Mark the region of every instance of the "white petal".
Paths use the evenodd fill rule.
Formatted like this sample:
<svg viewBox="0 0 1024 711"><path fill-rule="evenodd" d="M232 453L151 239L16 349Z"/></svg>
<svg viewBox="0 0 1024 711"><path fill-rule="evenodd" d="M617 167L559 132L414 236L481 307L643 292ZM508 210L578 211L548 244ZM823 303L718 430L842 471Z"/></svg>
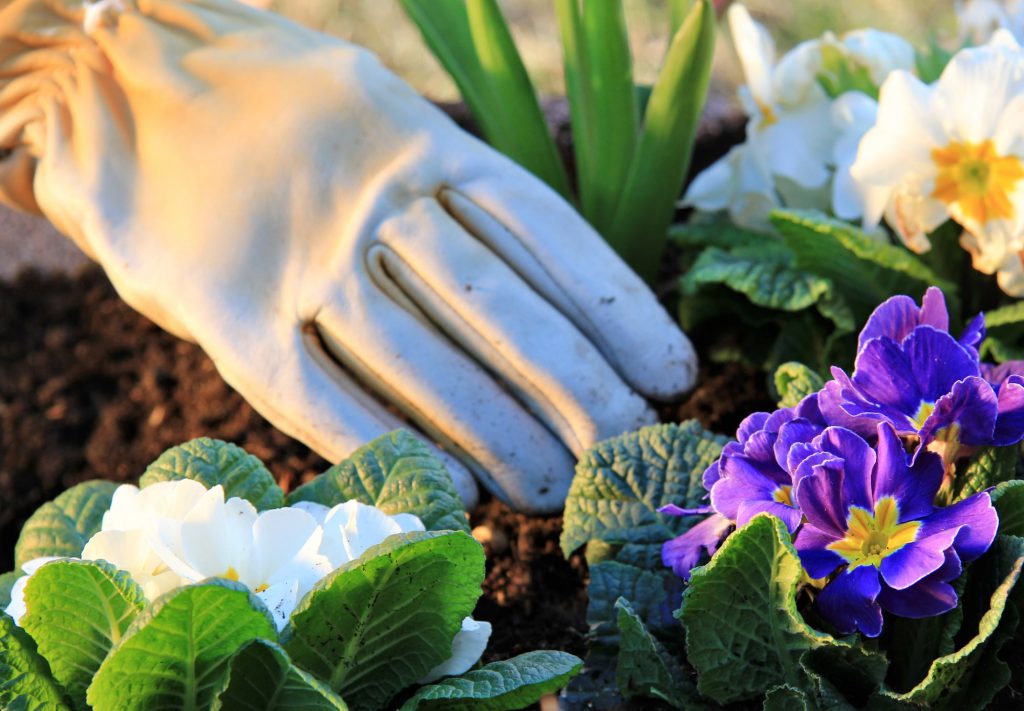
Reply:
<svg viewBox="0 0 1024 711"><path fill-rule="evenodd" d="M1007 256L997 273L997 280L1000 287L1006 294L1019 298L1024 297L1024 255L1018 251Z"/></svg>
<svg viewBox="0 0 1024 711"><path fill-rule="evenodd" d="M10 592L11 598L9 604L4 610L7 615L11 617L16 624L20 624L21 618L26 614L27 610L25 598L25 587L30 577L29 574L18 578L12 587Z"/></svg>
<svg viewBox="0 0 1024 711"><path fill-rule="evenodd" d="M808 103L824 101L828 98L818 81L818 76L822 68L821 40L803 41L784 55L775 68L773 74L774 97L777 104L787 109L797 109Z"/></svg>
<svg viewBox="0 0 1024 711"><path fill-rule="evenodd" d="M727 11L728 21L733 43L740 60L747 84L755 100L764 105L772 105L774 101L772 83L772 72L775 59L775 48L773 40L765 28L754 20L742 4L732 4Z"/></svg>
<svg viewBox="0 0 1024 711"><path fill-rule="evenodd" d="M942 110L941 118L947 134L960 141L980 142L994 137L1003 111L1011 99L1024 91L1024 54L1014 42L1013 47L1002 44L963 49L954 56L936 84L936 107Z"/></svg>
<svg viewBox="0 0 1024 711"><path fill-rule="evenodd" d="M359 557L370 547L380 543L388 536L403 532L400 526L390 517L375 507L352 500L334 508L328 515L324 524L324 542L333 547L329 541L334 541L335 537L340 537L350 560ZM337 564L333 556L325 552L331 560L332 564Z"/></svg>
<svg viewBox="0 0 1024 711"><path fill-rule="evenodd" d="M74 558L68 558L57 556L45 556L33 559L27 562L22 565L22 571L29 575L33 574L44 565L50 562L58 560L77 560Z"/></svg>
<svg viewBox="0 0 1024 711"><path fill-rule="evenodd" d="M421 532L426 530L424 524L416 515L408 513L397 513L390 518L398 525L401 531L405 533L412 532Z"/></svg>
<svg viewBox="0 0 1024 711"><path fill-rule="evenodd" d="M862 66L867 67L875 84L881 84L891 72L898 69L909 71L914 71L916 61L914 48L903 38L894 34L868 28L853 31L843 35L842 42L844 52Z"/></svg>
<svg viewBox="0 0 1024 711"><path fill-rule="evenodd" d="M830 113L830 102L822 100L779 115L776 121L751 136L750 142L765 152L773 174L783 176L806 188L815 188L823 186L831 176L830 165L836 133L832 125Z"/></svg>
<svg viewBox="0 0 1024 711"><path fill-rule="evenodd" d="M463 620L461 629L456 635L452 643L452 654L450 658L428 672L418 683L427 683L445 676L451 676L463 674L471 668L483 655L492 632L492 627L489 622L473 620L470 616Z"/></svg>
<svg viewBox="0 0 1024 711"><path fill-rule="evenodd" d="M683 206L691 206L705 212L715 212L723 210L729 205L730 199L735 193L735 187L738 179L733 168L734 156L736 151L742 150L742 146L736 146L731 149L729 154L715 162L696 176L686 191L682 202Z"/></svg>
<svg viewBox="0 0 1024 711"><path fill-rule="evenodd" d="M142 527L146 519L141 513L138 501L140 490L134 485L126 484L117 487L113 495L110 507L104 514L102 519L101 530L129 530Z"/></svg>
<svg viewBox="0 0 1024 711"><path fill-rule="evenodd" d="M253 550L251 567L243 573L242 581L252 587L268 584L272 585L284 579L297 580L302 595L332 569L329 560L319 553L322 542L322 530L308 514L298 509L285 508L262 512L253 527Z"/></svg>
<svg viewBox="0 0 1024 711"><path fill-rule="evenodd" d="M310 501L301 501L293 504L289 507L301 510L311 515L318 525L322 525L331 508L319 503Z"/></svg>
<svg viewBox="0 0 1024 711"><path fill-rule="evenodd" d="M299 600L297 581L282 581L256 594L269 609L279 632L286 626Z"/></svg>

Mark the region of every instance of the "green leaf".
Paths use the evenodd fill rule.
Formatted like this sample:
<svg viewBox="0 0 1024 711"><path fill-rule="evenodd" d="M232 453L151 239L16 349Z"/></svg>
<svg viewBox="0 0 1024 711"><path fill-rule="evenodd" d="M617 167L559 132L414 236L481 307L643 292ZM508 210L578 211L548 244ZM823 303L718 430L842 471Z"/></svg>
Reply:
<svg viewBox="0 0 1024 711"><path fill-rule="evenodd" d="M656 80L645 112L641 134L611 227L604 235L609 242L639 274L649 281L654 278L665 245L666 237L691 159L698 123L706 100L716 37L716 17L710 0L700 0L693 4L687 16L672 39L664 64Z"/></svg>
<svg viewBox="0 0 1024 711"><path fill-rule="evenodd" d="M698 709L706 706L697 697L696 688L680 665L651 633L629 603L623 598L618 598L615 606L618 611L617 621L620 635L620 648L617 670L617 682L619 690L628 698L637 697L646 697L662 699L676 708Z"/></svg>
<svg viewBox="0 0 1024 711"><path fill-rule="evenodd" d="M11 592L14 584L23 574L18 571L11 571L0 575L0 612L11 603Z"/></svg>
<svg viewBox="0 0 1024 711"><path fill-rule="evenodd" d="M25 590L27 611L20 624L36 641L39 651L48 662L54 677L65 689L77 708L86 709L86 690L111 648L119 643L133 620L146 604L144 593L127 573L104 561L55 561L40 567L29 580Z"/></svg>
<svg viewBox="0 0 1024 711"><path fill-rule="evenodd" d="M877 100L879 88L874 81L869 67L861 63L834 44L823 42L821 46L821 66L817 76L819 84L831 98L836 98L849 91L857 91Z"/></svg>
<svg viewBox="0 0 1024 711"><path fill-rule="evenodd" d="M709 219L701 214L701 220L672 226L668 235L676 246L685 249L717 247L727 250L734 247L778 243L777 238L772 235L752 231L737 225L725 216Z"/></svg>
<svg viewBox="0 0 1024 711"><path fill-rule="evenodd" d="M818 711L803 690L787 685L780 685L769 690L766 695L762 707L764 711Z"/></svg>
<svg viewBox="0 0 1024 711"><path fill-rule="evenodd" d="M774 372L774 383L779 396L779 408L796 407L805 397L818 391L824 386L824 381L818 373L799 362L790 361L782 364Z"/></svg>
<svg viewBox="0 0 1024 711"><path fill-rule="evenodd" d="M717 459L727 439L704 431L694 419L678 425L670 424L652 426L598 443L584 454L576 468L576 474L566 500L561 546L566 557L593 538L612 543L660 543L682 532L687 524L679 518L656 513L658 508L671 503L686 507L698 506L706 492L702 486L703 471Z"/></svg>
<svg viewBox="0 0 1024 711"><path fill-rule="evenodd" d="M801 667L809 680L807 687L808 695L814 699L818 708L827 709L845 709L864 708L881 687L890 665L884 653L868 649L860 645L826 645L808 650L801 658ZM902 639L897 644L906 643Z"/></svg>
<svg viewBox="0 0 1024 711"><path fill-rule="evenodd" d="M958 501L998 484L1015 478L1017 464L1020 454L1018 445L1002 447L986 447L972 457L967 468L956 476L953 484L955 494L952 501Z"/></svg>
<svg viewBox="0 0 1024 711"><path fill-rule="evenodd" d="M992 360L998 363L1004 363L1011 360L1020 360L1024 359L1024 349L1020 346L1009 343L1003 338L998 338L990 335L981 343L980 352L982 358Z"/></svg>
<svg viewBox="0 0 1024 711"><path fill-rule="evenodd" d="M223 486L225 499L235 497L246 499L259 510L278 508L284 505L284 495L273 476L260 460L239 447L222 441L204 437L195 439L165 451L158 459L148 466L140 480L140 488L160 482L187 479L195 480L209 488L219 485Z"/></svg>
<svg viewBox="0 0 1024 711"><path fill-rule="evenodd" d="M833 321L839 330L854 331L854 319L834 292L832 282L827 279L794 267L792 253L782 245L766 243L757 247L738 247L728 252L714 247L705 250L697 259L688 273L682 278L681 285L685 295L693 295L704 285L719 284L746 296L755 305L787 312L797 312L816 306L822 315Z"/></svg>
<svg viewBox="0 0 1024 711"><path fill-rule="evenodd" d="M287 499L289 504L301 501L313 501L328 506L333 506L352 499L378 507L387 514L410 513L419 517L428 530L458 530L469 532L464 505L444 465L423 441L404 430L397 430L374 440L355 451L350 457L292 492Z"/></svg>
<svg viewBox="0 0 1024 711"><path fill-rule="evenodd" d="M937 81L955 52L951 51L942 45L935 31L930 31L928 39L928 43L925 49L916 51L915 63L919 77L925 84L931 84Z"/></svg>
<svg viewBox="0 0 1024 711"><path fill-rule="evenodd" d="M67 490L50 502L44 504L25 522L15 548L15 569L19 571L24 563L39 557L75 557L80 555L90 537L100 529L103 515L109 508L113 493L117 486L114 482L95 480L82 483Z"/></svg>
<svg viewBox="0 0 1024 711"><path fill-rule="evenodd" d="M591 566L589 570L591 581L588 589L589 601L587 613L587 622L591 630L591 637L601 643L614 644L618 633L616 602L621 598L628 600L633 610L650 630L664 639L679 638L679 625L672 614L679 604L682 594L682 582L667 569L646 570L615 561L604 561Z"/></svg>
<svg viewBox="0 0 1024 711"><path fill-rule="evenodd" d="M1024 301L1016 301L1005 306L985 312L985 323L986 329L993 329L1008 326L1013 326L1024 325Z"/></svg>
<svg viewBox="0 0 1024 711"><path fill-rule="evenodd" d="M429 532L395 535L328 575L298 604L281 642L298 665L327 681L355 709L382 708L397 693L449 657L453 639L480 596L484 573L484 554L480 544L463 532Z"/></svg>
<svg viewBox="0 0 1024 711"><path fill-rule="evenodd" d="M221 709L228 711L286 711L296 709L307 711L345 711L348 707L328 686L303 670L293 665L285 651L275 643L262 639L255 639L244 644L230 659L224 690L219 694L212 707L214 711Z"/></svg>
<svg viewBox="0 0 1024 711"><path fill-rule="evenodd" d="M958 649L933 661L926 677L906 693L883 692L883 697L930 708L963 711L985 708L998 691L1009 681L1010 673L1005 663L997 657L1000 647L1014 634L1018 620L1016 609L1008 603L1020 576L1024 560L1024 538L999 535L990 552L970 566L971 586L983 578L981 574L987 566L997 583L988 599L988 606L977 625L977 633Z"/></svg>
<svg viewBox="0 0 1024 711"><path fill-rule="evenodd" d="M246 642L256 638L276 639L276 628L266 608L244 585L223 580L211 580L196 585L179 588L160 597L136 618L118 646L114 648L99 669L87 694L88 703L97 711L159 708L208 709L222 688L232 655Z"/></svg>
<svg viewBox="0 0 1024 711"><path fill-rule="evenodd" d="M54 711L70 708L66 703L60 686L53 680L46 662L38 653L35 644L26 632L19 628L9 616L0 612L0 708Z"/></svg>
<svg viewBox="0 0 1024 711"><path fill-rule="evenodd" d="M775 210L771 216L772 222L796 256L796 267L830 280L845 302L852 308L859 323L863 323L878 304L894 294L908 293L919 297L930 284L940 287L955 307L958 286L942 278L908 250L875 240L854 226L813 211L793 211Z"/></svg>
<svg viewBox="0 0 1024 711"><path fill-rule="evenodd" d="M694 569L679 615L686 630L688 661L698 672L698 691L721 703L760 697L773 687L784 684L801 689L805 681L799 660L806 651L836 642L831 636L814 630L804 621L796 607L796 591L804 573L785 526L780 520L762 513L730 536L707 565Z"/></svg>
<svg viewBox="0 0 1024 711"><path fill-rule="evenodd" d="M997 511L999 522L999 532L1004 535L1019 536L1024 536L1024 481L1017 479L999 483L990 494L991 499Z"/></svg>
<svg viewBox="0 0 1024 711"><path fill-rule="evenodd" d="M534 651L503 661L495 662L461 676L449 678L437 683L423 687L401 707L401 711L426 711L430 709L469 711L500 711L524 708L538 701L541 696L559 691L582 668L582 660L568 653L553 651Z"/></svg>

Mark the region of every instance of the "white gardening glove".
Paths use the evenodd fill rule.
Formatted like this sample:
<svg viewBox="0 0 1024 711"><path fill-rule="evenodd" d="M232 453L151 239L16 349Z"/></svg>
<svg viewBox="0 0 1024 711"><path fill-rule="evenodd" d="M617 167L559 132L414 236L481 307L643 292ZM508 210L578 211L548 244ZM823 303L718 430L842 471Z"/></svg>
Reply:
<svg viewBox="0 0 1024 711"><path fill-rule="evenodd" d="M463 131L383 67L370 53L232 0L109 0L84 7L79 0L9 0L0 11L0 145L12 151L0 165L0 192L7 202L41 212L101 263L123 299L166 329L203 347L230 384L274 424L334 461L366 441L401 425L402 412L501 498L525 512L559 509L573 475L574 455L595 442L656 419L643 397L670 398L692 385L696 361L689 343L646 287L565 202L532 176ZM449 460L461 492L472 503L476 491L465 470Z"/></svg>

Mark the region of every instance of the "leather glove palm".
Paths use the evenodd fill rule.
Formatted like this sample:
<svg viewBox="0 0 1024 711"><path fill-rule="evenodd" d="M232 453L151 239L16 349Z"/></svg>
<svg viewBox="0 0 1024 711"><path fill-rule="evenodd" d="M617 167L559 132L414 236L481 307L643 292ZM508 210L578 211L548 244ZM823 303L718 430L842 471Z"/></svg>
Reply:
<svg viewBox="0 0 1024 711"><path fill-rule="evenodd" d="M560 507L572 476L573 456L597 440L655 420L642 395L667 398L692 385L695 361L689 344L642 283L567 204L532 176L460 129L362 50L231 0L111 0L85 7L71 0L11 0L0 12L0 144L9 148L0 176L4 201L42 213L100 263L125 301L165 328L204 347L226 380L275 425L333 460L400 424L395 407L470 469L486 487L521 510L546 511ZM476 493L465 470L449 460L462 494L472 502Z"/></svg>

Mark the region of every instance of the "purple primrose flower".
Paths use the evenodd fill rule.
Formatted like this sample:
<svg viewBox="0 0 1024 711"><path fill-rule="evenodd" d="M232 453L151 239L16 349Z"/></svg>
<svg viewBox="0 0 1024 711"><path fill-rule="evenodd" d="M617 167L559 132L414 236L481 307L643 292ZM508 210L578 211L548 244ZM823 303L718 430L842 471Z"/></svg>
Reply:
<svg viewBox="0 0 1024 711"><path fill-rule="evenodd" d="M787 463L790 450L795 445L807 443L826 427L817 406L817 395L810 395L795 407L781 409L772 413L758 412L747 417L737 430L737 441L728 443L717 461L704 472L703 483L709 493L710 505L697 509L683 509L673 505L662 507L659 512L671 515L693 515L709 513L714 515L662 546L662 561L684 579L689 579L689 570L699 562L705 552L711 556L734 525L744 525L756 514L766 512L776 516L785 522L792 534L801 523L801 514L792 501L792 480Z"/></svg>
<svg viewBox="0 0 1024 711"><path fill-rule="evenodd" d="M807 457L796 466L794 496L806 520L794 541L807 575L817 579L839 573L826 585L815 601L822 615L843 634L859 631L872 638L881 633L883 609L901 616L915 618L937 615L955 607L958 598L950 583L961 575L962 565L977 558L990 547L999 521L986 491L942 509L932 505L945 471L937 455L925 453L911 463L893 427L885 421L877 426L878 445L874 449L856 433L840 427L829 427L802 451Z"/></svg>
<svg viewBox="0 0 1024 711"><path fill-rule="evenodd" d="M846 427L866 438L873 438L878 422L889 422L899 435L918 437L917 454L927 448L941 452L947 467L958 457L970 452L966 448L990 445L1005 446L1019 442L1024 436L1024 381L1017 363L998 367L980 364L977 347L984 335L984 317L975 317L958 342L948 331L948 317L942 292L933 287L928 290L919 309L909 297L897 295L876 308L861 334L853 376L849 376L840 368L832 367L833 380L825 384L818 401L827 423Z"/></svg>

